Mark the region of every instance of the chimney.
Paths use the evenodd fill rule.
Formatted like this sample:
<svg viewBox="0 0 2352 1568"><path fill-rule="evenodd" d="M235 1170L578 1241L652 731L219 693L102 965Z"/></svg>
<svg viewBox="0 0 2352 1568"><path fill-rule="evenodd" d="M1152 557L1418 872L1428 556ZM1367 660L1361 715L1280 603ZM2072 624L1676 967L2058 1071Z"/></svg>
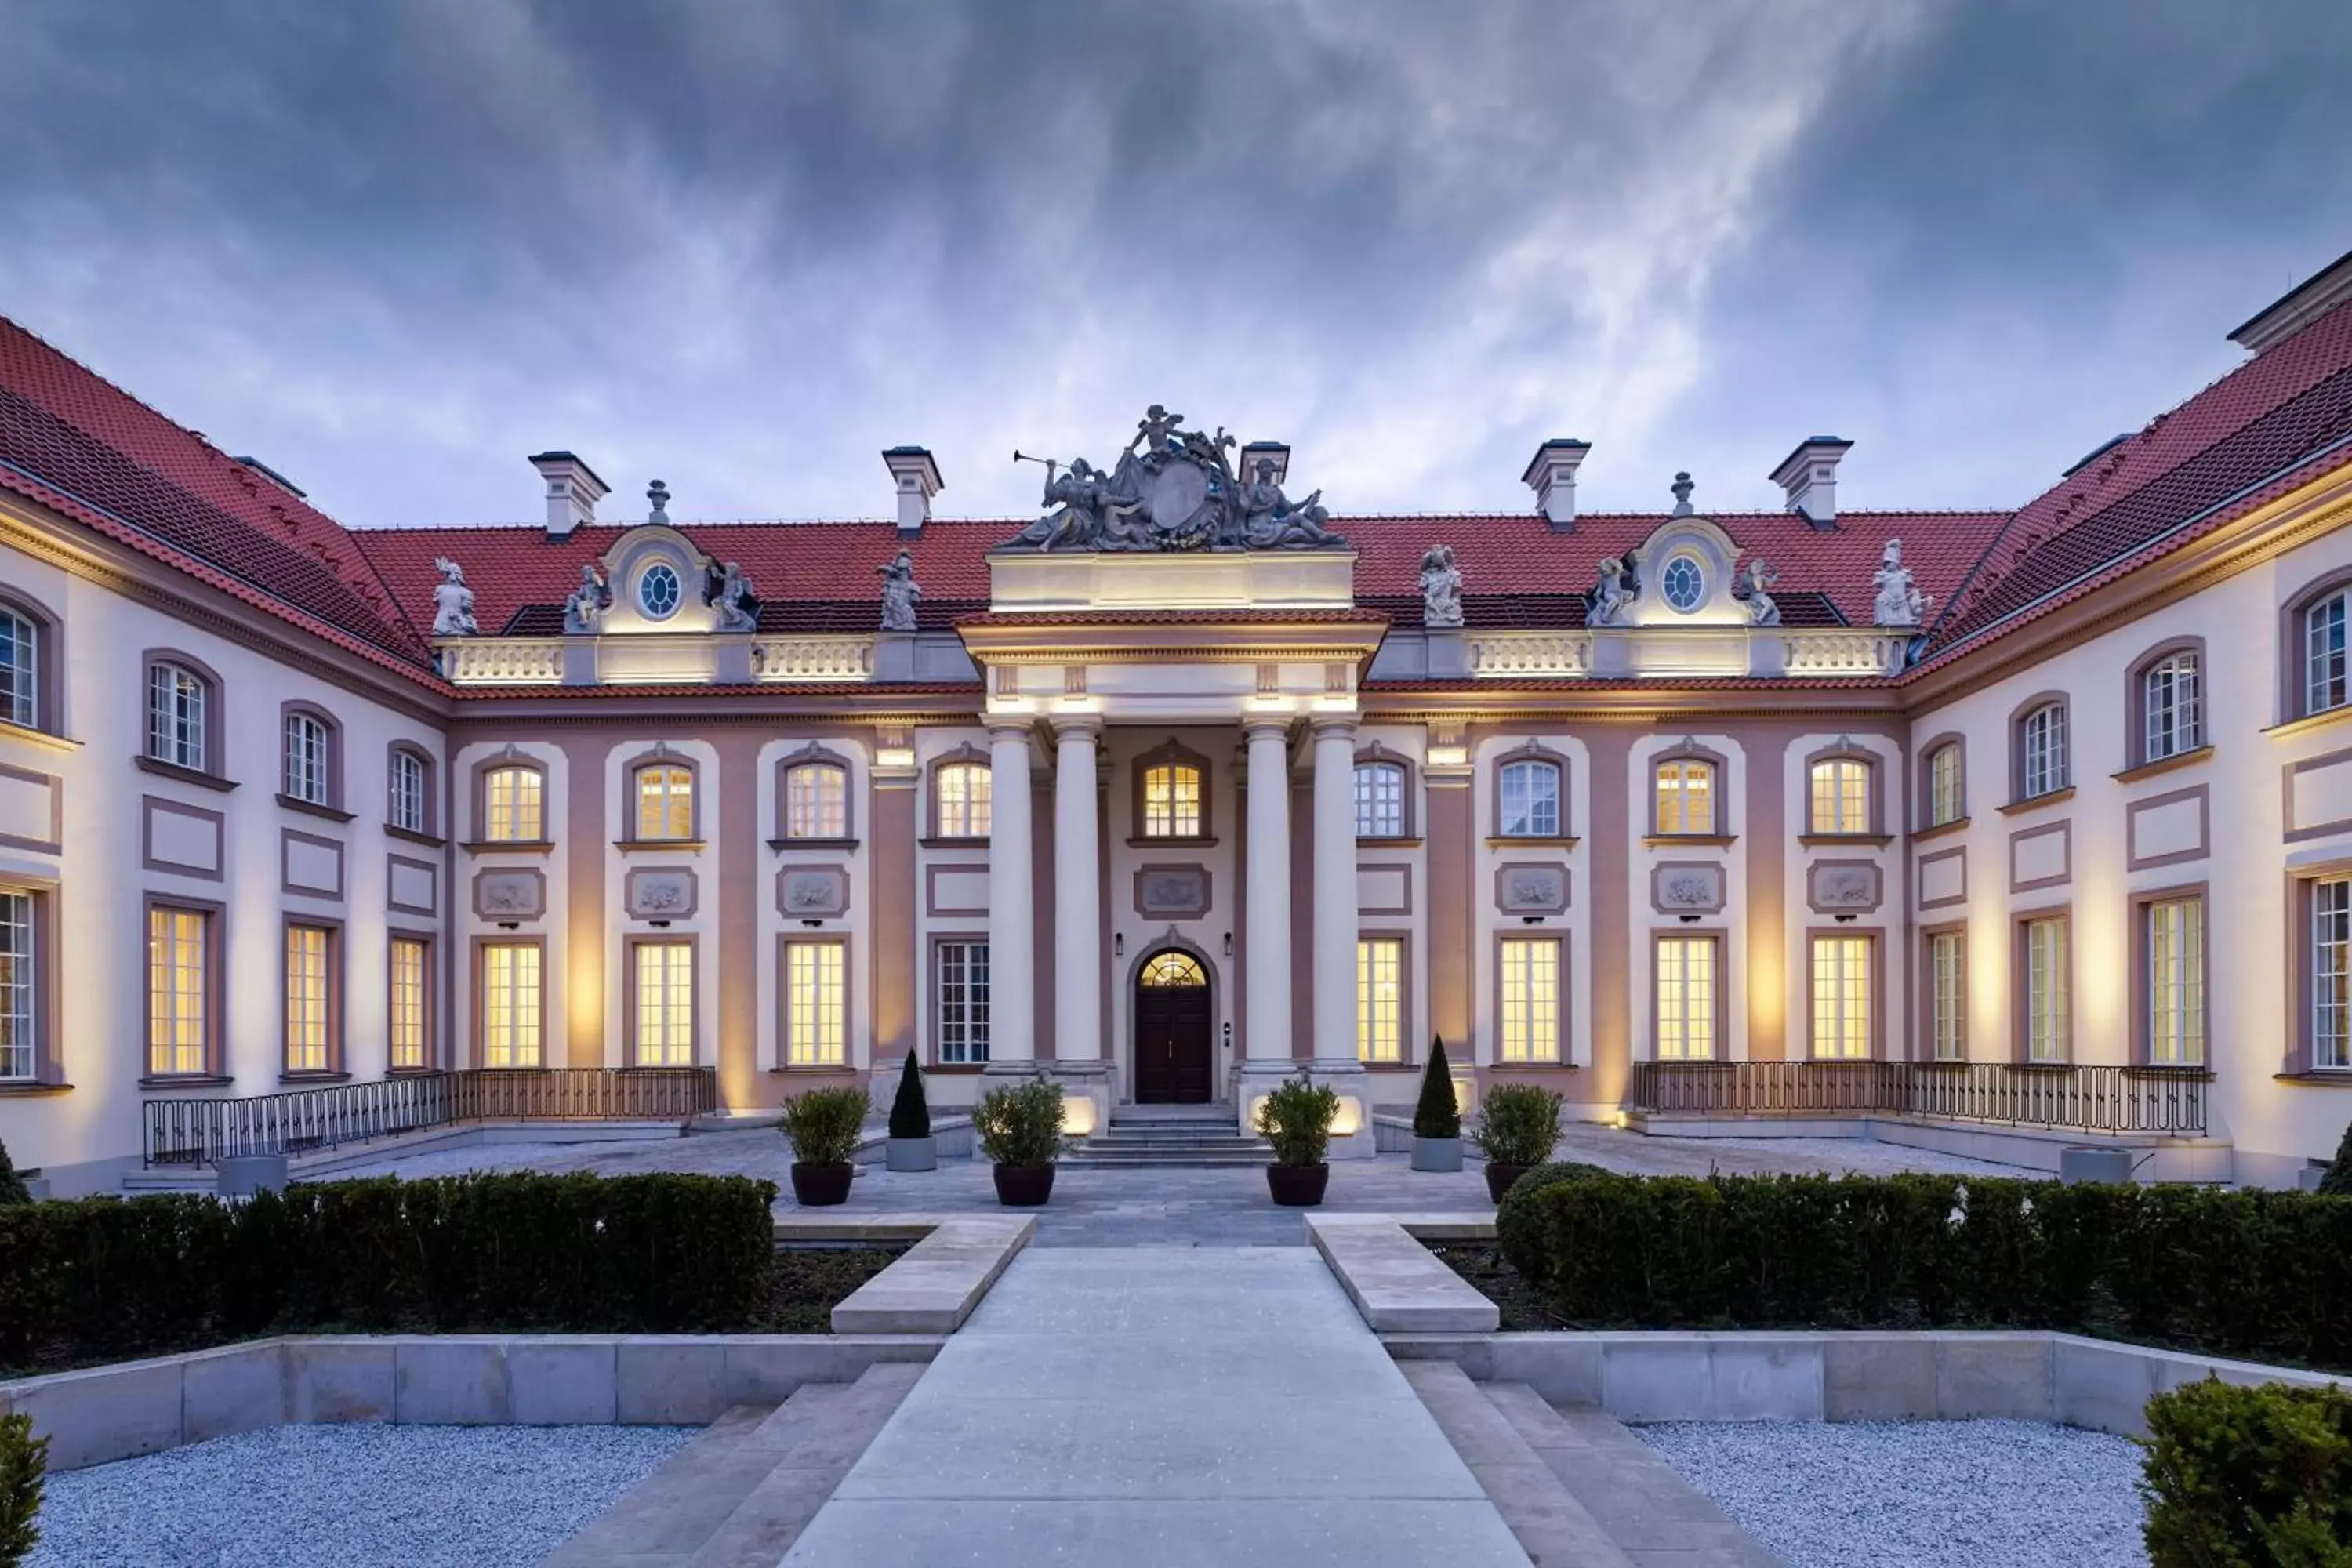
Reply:
<svg viewBox="0 0 2352 1568"><path fill-rule="evenodd" d="M546 481L546 514L548 537L555 541L568 538L577 527L595 523L595 504L610 489L585 462L569 451L552 450L534 455L528 459Z"/></svg>
<svg viewBox="0 0 2352 1568"><path fill-rule="evenodd" d="M1523 473L1521 480L1535 491L1538 509L1553 531L1573 531L1575 521L1575 474L1591 447L1590 443L1579 439L1556 437L1543 441Z"/></svg>
<svg viewBox="0 0 2352 1568"><path fill-rule="evenodd" d="M896 482L898 503L898 531L902 538L918 536L930 514L930 499L945 488L938 467L928 448L915 446L902 446L885 449L882 456Z"/></svg>
<svg viewBox="0 0 2352 1568"><path fill-rule="evenodd" d="M1771 473L1770 479L1783 488L1786 497L1785 510L1804 516L1812 527L1823 530L1834 529L1836 517L1835 481L1837 466L1852 442L1833 437L1817 436L1804 438Z"/></svg>
<svg viewBox="0 0 2352 1568"><path fill-rule="evenodd" d="M1254 441L1242 447L1237 473L1242 482L1246 485L1254 480L1256 466L1260 460L1270 460L1274 465L1273 480L1278 485L1285 483L1291 449L1287 444L1270 441Z"/></svg>

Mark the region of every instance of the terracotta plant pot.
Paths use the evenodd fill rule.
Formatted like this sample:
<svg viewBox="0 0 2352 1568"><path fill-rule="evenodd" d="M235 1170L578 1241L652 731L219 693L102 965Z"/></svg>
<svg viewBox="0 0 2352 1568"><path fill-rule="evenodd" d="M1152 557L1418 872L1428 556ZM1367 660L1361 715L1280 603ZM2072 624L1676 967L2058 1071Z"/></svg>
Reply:
<svg viewBox="0 0 2352 1568"><path fill-rule="evenodd" d="M1485 1174L1491 1200L1498 1205L1510 1188L1529 1167L1524 1165L1506 1164L1490 1162L1486 1166Z"/></svg>
<svg viewBox="0 0 2352 1568"><path fill-rule="evenodd" d="M999 1164L992 1167L992 1176L1000 1204L1005 1206L1041 1206L1048 1201L1053 1185L1056 1166L1050 1164L1030 1166L1011 1166Z"/></svg>
<svg viewBox="0 0 2352 1568"><path fill-rule="evenodd" d="M1265 1171L1271 1196L1276 1205L1286 1206L1318 1206L1323 1202L1330 1168L1325 1163L1307 1165L1286 1165L1276 1163L1265 1166Z"/></svg>
<svg viewBox="0 0 2352 1568"><path fill-rule="evenodd" d="M835 1164L793 1163L790 1167L791 1182L796 1203L803 1206L828 1206L845 1204L851 1189L855 1168L853 1164L845 1163Z"/></svg>
<svg viewBox="0 0 2352 1568"><path fill-rule="evenodd" d="M1459 1137L1447 1139L1427 1138L1416 1134L1412 1141L1410 1168L1415 1172L1431 1173L1458 1172L1463 1168L1462 1141Z"/></svg>

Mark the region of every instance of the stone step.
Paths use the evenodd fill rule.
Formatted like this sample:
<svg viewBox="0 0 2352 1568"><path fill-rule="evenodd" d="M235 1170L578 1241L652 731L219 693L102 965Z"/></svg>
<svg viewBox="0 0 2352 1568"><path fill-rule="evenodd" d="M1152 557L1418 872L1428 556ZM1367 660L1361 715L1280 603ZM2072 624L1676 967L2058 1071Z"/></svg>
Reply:
<svg viewBox="0 0 2352 1568"><path fill-rule="evenodd" d="M814 1384L799 1388L783 1406L734 1406L545 1559L541 1568L672 1568L700 1546L774 1467L773 1456L750 1447L751 1439L776 1413L803 1399L817 1403Z"/></svg>
<svg viewBox="0 0 2352 1568"><path fill-rule="evenodd" d="M1117 1148L1139 1150L1199 1149L1220 1150L1233 1149L1264 1151L1268 1147L1261 1139L1238 1135L1188 1134L1174 1136L1132 1137L1096 1135L1087 1139L1083 1146L1094 1148Z"/></svg>
<svg viewBox="0 0 2352 1568"><path fill-rule="evenodd" d="M1227 1125L1236 1125L1236 1110L1230 1102L1211 1102L1197 1104L1173 1105L1123 1105L1112 1112L1108 1121L1114 1126L1222 1122Z"/></svg>
<svg viewBox="0 0 2352 1568"><path fill-rule="evenodd" d="M1560 1480L1482 1389L1450 1361L1406 1361L1397 1364L1532 1563L1539 1568L1633 1568L1634 1562ZM1694 1560L1688 1568L1715 1568Z"/></svg>
<svg viewBox="0 0 2352 1568"><path fill-rule="evenodd" d="M773 1467L680 1568L773 1568L908 1395L925 1369L922 1363L881 1363L869 1368L854 1384L819 1385L827 1395L780 1437L781 1456ZM800 1402L797 1396L776 1413L780 1417Z"/></svg>
<svg viewBox="0 0 2352 1568"><path fill-rule="evenodd" d="M1167 1152L1075 1150L1062 1156L1064 1165L1103 1168L1244 1168L1264 1166L1271 1162L1266 1152L1171 1151Z"/></svg>

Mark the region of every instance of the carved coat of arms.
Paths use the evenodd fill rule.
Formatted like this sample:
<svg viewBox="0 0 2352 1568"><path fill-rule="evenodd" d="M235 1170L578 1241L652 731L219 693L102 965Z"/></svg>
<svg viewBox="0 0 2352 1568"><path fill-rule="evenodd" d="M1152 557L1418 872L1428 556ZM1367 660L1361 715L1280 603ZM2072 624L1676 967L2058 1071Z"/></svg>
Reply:
<svg viewBox="0 0 2352 1568"><path fill-rule="evenodd" d="M1140 420L1126 451L1108 473L1078 457L1065 467L1049 458L1042 502L1050 510L1005 546L1051 551L1143 552L1340 548L1346 542L1329 531L1320 489L1294 503L1285 493L1273 458L1244 455L1246 473L1236 474L1228 456L1235 438L1221 427L1213 435L1180 428L1184 416L1154 404Z"/></svg>

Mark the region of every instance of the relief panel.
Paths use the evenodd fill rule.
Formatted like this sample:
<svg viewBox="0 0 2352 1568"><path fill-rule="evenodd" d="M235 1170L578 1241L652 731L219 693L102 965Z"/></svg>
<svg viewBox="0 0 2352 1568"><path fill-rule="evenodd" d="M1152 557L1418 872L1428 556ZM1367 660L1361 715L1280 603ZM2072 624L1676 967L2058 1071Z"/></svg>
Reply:
<svg viewBox="0 0 2352 1568"><path fill-rule="evenodd" d="M1197 864L1145 864L1134 872L1134 907L1139 916L1168 919L1196 919L1206 915L1212 901L1212 877L1207 868Z"/></svg>
<svg viewBox="0 0 2352 1568"><path fill-rule="evenodd" d="M698 884L694 869L685 867L646 867L631 868L624 880L624 903L628 917L640 920L676 920L692 918L698 903Z"/></svg>
<svg viewBox="0 0 2352 1568"><path fill-rule="evenodd" d="M488 921L534 921L545 914L546 883L544 873L535 868L505 868L477 871L473 886L473 907L477 916Z"/></svg>
<svg viewBox="0 0 2352 1568"><path fill-rule="evenodd" d="M1560 914L1569 910L1570 900L1570 874L1567 866L1554 863L1507 863L1497 867L1495 875L1495 902L1498 912L1517 916Z"/></svg>
<svg viewBox="0 0 2352 1568"><path fill-rule="evenodd" d="M1808 895L1810 907L1816 912L1836 914L1872 912L1878 909L1883 900L1882 872L1874 862L1856 860L1825 860L1814 862L1809 867Z"/></svg>
<svg viewBox="0 0 2352 1568"><path fill-rule="evenodd" d="M1719 914L1727 901L1727 879L1724 866L1717 862L1659 862L1652 870L1651 892L1654 910L1660 914Z"/></svg>
<svg viewBox="0 0 2352 1568"><path fill-rule="evenodd" d="M794 866L782 867L777 874L777 906L780 913L790 920L818 920L839 917L848 910L850 900L850 881L846 868L837 866Z"/></svg>

